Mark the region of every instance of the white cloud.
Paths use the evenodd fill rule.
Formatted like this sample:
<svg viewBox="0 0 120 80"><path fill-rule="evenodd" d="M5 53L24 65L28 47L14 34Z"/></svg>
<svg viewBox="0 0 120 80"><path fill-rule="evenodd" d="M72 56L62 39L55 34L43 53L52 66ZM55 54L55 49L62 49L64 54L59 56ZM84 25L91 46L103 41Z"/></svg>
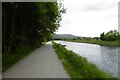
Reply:
<svg viewBox="0 0 120 80"><path fill-rule="evenodd" d="M61 34L71 34L81 36L99 36L102 32L106 32L112 29L118 29L118 10L117 5L119 0L64 0L64 4L67 9L66 13L63 16L63 18L61 22L61 26L56 33Z"/></svg>

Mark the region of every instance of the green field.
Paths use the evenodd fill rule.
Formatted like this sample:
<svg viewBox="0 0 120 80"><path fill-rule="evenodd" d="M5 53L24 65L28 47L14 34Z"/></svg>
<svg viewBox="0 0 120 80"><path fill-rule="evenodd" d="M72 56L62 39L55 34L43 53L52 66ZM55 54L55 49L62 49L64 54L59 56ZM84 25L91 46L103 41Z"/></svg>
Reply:
<svg viewBox="0 0 120 80"><path fill-rule="evenodd" d="M101 45L113 47L119 47L120 46L120 42L119 44L120 41L108 41L95 40L89 39L91 40L81 39L75 39L77 40L69 39L64 40L66 41L75 42L84 43L88 43Z"/></svg>
<svg viewBox="0 0 120 80"><path fill-rule="evenodd" d="M51 42L53 43L53 46L57 54L59 59L61 60L63 64L65 69L66 69L68 73L71 77L72 79L77 78L109 78L113 77L111 76L107 73L99 69L96 65L91 63L88 61L87 60L87 59L78 55L72 51L67 50L65 47L59 44L54 43L56 42Z"/></svg>

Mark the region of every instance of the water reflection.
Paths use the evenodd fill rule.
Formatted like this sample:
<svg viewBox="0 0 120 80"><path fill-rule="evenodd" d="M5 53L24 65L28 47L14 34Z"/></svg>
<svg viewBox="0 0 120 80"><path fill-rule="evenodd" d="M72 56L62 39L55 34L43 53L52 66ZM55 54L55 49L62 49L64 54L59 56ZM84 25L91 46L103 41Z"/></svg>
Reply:
<svg viewBox="0 0 120 80"><path fill-rule="evenodd" d="M82 56L87 58L88 60L89 61L97 65L100 69L105 71L111 74L112 76L117 77L118 77L118 48L111 47L101 46L93 44L81 43L71 42L59 41L55 41L58 43L66 45L66 47L68 50L72 50L78 54Z"/></svg>
<svg viewBox="0 0 120 80"><path fill-rule="evenodd" d="M102 46L101 45L100 50L101 56L100 54L101 58L101 62L100 65L102 69L110 73L110 74L116 76L114 77L118 77L118 48L108 47Z"/></svg>

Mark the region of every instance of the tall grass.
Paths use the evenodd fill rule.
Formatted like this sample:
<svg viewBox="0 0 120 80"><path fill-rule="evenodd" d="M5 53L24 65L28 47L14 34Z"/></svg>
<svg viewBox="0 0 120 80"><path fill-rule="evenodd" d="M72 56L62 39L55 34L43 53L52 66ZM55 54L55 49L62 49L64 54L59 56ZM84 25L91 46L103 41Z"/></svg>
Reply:
<svg viewBox="0 0 120 80"><path fill-rule="evenodd" d="M54 42L52 42L54 48L57 54L59 59L61 60L63 64L65 69L66 69L68 73L71 77L72 79L79 78L111 78L111 76L107 73L101 70L95 65L86 60L85 58L78 55L72 51L68 50L63 46L59 44L57 44Z"/></svg>

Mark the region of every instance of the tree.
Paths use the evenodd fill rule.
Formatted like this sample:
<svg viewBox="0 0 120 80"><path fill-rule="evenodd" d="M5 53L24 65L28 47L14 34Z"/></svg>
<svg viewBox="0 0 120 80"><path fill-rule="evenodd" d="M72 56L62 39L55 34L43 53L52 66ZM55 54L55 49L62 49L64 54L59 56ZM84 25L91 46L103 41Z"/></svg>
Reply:
<svg viewBox="0 0 120 80"><path fill-rule="evenodd" d="M120 35L118 31L116 30L111 30L105 34L103 32L100 36L100 39L104 41L115 41L119 39L120 39Z"/></svg>
<svg viewBox="0 0 120 80"><path fill-rule="evenodd" d="M103 40L104 42L105 38L105 34L104 31L101 35L100 33L100 40Z"/></svg>
<svg viewBox="0 0 120 80"><path fill-rule="evenodd" d="M9 52L14 53L16 49L23 45L27 46L31 46L38 45L38 43L41 44L46 41L50 40L51 36L58 28L60 26L59 23L61 20L61 14L66 10L63 8L61 8L57 2L38 2L20 2L4 2L2 5L3 11L2 15L3 14L2 18L3 22L2 21L3 26L2 34L2 42L3 40L2 51L4 52L11 53Z"/></svg>

